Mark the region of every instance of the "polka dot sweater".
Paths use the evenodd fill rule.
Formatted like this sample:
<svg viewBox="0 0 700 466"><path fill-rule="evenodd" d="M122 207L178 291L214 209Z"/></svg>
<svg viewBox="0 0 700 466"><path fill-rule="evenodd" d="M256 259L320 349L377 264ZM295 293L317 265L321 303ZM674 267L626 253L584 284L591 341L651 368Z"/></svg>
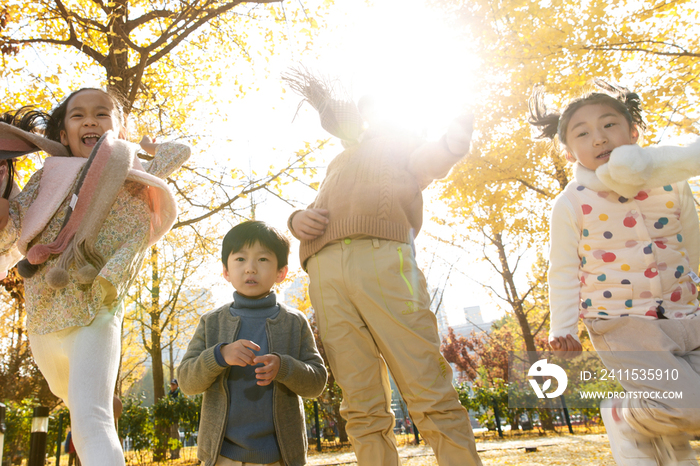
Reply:
<svg viewBox="0 0 700 466"><path fill-rule="evenodd" d="M627 198L605 188L593 172L577 165L575 179L555 201L550 224L551 243L549 276L551 323L550 338L571 334L577 336L577 318L613 318L633 316L655 319L660 318L681 319L693 316L698 310L697 289L690 272L697 273L700 244L698 220L689 186L684 182L639 191L635 197Z"/></svg>

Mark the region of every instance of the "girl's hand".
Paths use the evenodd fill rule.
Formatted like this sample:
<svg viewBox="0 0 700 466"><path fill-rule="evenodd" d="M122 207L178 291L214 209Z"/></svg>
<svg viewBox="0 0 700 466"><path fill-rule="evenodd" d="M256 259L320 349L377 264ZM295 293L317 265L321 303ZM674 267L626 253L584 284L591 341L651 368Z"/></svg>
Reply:
<svg viewBox="0 0 700 466"><path fill-rule="evenodd" d="M312 240L320 236L324 233L329 222L328 217L329 211L326 209L307 209L302 211L298 211L292 218L292 232L299 240Z"/></svg>
<svg viewBox="0 0 700 466"><path fill-rule="evenodd" d="M279 356L272 354L268 354L266 355L259 356L254 359L254 364L263 364L263 367L259 367L255 369L257 382L257 385L262 386L268 385L275 379L280 367L281 361Z"/></svg>
<svg viewBox="0 0 700 466"><path fill-rule="evenodd" d="M549 341L550 346L554 352L555 356L561 357L565 359L571 359L579 355L582 351L582 345L570 334L565 337L556 337Z"/></svg>
<svg viewBox="0 0 700 466"><path fill-rule="evenodd" d="M142 149L150 155L155 157L156 150L160 144L157 143L148 136L144 135L139 143Z"/></svg>
<svg viewBox="0 0 700 466"><path fill-rule="evenodd" d="M4 198L0 198L0 230L3 230L6 226L9 220L9 200Z"/></svg>
<svg viewBox="0 0 700 466"><path fill-rule="evenodd" d="M221 353L225 361L228 365L245 366L254 364L255 354L253 351L259 351L260 347L252 341L241 339L232 343L221 346Z"/></svg>

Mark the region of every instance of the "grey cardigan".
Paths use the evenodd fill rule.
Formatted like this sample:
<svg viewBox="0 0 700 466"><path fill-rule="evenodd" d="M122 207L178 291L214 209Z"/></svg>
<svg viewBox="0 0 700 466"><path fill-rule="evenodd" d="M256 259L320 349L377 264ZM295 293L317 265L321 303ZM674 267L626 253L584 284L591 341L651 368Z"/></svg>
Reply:
<svg viewBox="0 0 700 466"><path fill-rule="evenodd" d="M273 383L273 416L277 440L285 466L301 466L306 464L307 442L303 406L299 397L314 398L322 394L327 378L327 371L316 346L310 326L304 314L279 303L280 313L273 319L267 319L266 330L270 353L278 355L281 360L280 369ZM220 343L231 343L235 341L240 327L240 317L231 316L230 303L202 316L184 357L177 370L177 375L181 391L188 395L204 393L203 398L198 437L198 459L208 466L215 464L222 446L230 404L228 389L226 382L230 371L230 367L221 367L216 361L213 348Z"/></svg>

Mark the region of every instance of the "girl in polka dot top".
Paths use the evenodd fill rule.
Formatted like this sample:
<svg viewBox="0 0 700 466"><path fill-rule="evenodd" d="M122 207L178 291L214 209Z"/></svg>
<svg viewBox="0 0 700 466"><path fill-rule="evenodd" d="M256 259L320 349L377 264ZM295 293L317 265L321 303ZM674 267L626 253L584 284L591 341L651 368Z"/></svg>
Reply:
<svg viewBox="0 0 700 466"><path fill-rule="evenodd" d="M670 402L640 397L602 403L601 410L615 459L619 465L697 464L685 434L700 430L700 416L689 414L700 406L700 325L696 283L700 252L699 224L691 191L686 181L654 186L639 186L637 177L607 184L619 150L648 151L636 144L644 127L638 95L622 88L596 80L597 91L572 100L562 113L549 111L545 106L542 92L536 88L530 101L530 123L540 128L539 138L559 139L568 160L574 164L574 179L555 200L550 221L550 264L548 278L550 293L550 346L565 356L574 356L582 350L578 335L578 317L582 318L594 347L609 370L619 371L678 370L676 380L619 380L627 392L646 392L683 391L683 399ZM676 174L677 181L694 173Z"/></svg>

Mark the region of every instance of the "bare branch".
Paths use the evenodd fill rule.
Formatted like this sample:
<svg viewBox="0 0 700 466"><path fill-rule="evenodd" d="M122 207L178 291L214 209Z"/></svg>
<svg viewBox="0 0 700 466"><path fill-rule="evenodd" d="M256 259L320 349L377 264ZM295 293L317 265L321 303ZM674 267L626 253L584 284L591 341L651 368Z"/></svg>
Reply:
<svg viewBox="0 0 700 466"><path fill-rule="evenodd" d="M660 41L644 40L633 41L611 44L587 46L581 47L585 50L592 51L605 51L628 52L640 52L653 55L674 57L678 58L683 57L697 58L700 57L700 53L691 52L686 50L678 44ZM678 52L663 51L644 48L644 44L674 48L678 49Z"/></svg>

